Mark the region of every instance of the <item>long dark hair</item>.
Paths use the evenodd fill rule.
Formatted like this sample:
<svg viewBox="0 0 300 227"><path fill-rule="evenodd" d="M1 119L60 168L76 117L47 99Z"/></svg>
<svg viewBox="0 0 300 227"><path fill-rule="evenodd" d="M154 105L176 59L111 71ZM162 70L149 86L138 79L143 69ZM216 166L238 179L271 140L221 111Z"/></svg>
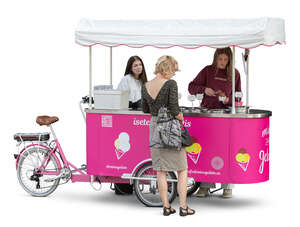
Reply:
<svg viewBox="0 0 300 227"><path fill-rule="evenodd" d="M226 66L226 72L228 81L231 82L232 80L232 52L230 48L231 47L226 47L228 48L220 48L216 49L215 54L214 52L214 57L212 65L215 69L217 74L218 70L217 65L217 59L220 54L225 54L228 58L228 62Z"/></svg>
<svg viewBox="0 0 300 227"><path fill-rule="evenodd" d="M124 76L128 75L129 74L133 75L132 68L132 64L133 66L134 61L139 60L142 64L143 69L142 70L141 74L139 76L139 80L143 83L141 84L145 84L147 81L147 77L143 61L142 60L139 56L131 56L128 60Z"/></svg>

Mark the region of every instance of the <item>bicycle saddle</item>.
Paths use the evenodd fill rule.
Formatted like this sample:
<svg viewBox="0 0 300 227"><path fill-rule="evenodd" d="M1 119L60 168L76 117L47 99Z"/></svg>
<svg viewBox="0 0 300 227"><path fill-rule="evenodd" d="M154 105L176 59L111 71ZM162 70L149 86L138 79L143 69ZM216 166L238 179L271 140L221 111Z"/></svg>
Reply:
<svg viewBox="0 0 300 227"><path fill-rule="evenodd" d="M47 116L38 116L36 120L36 123L40 125L40 126L45 125L49 126L49 125L58 121L59 119L59 118L55 116L51 117Z"/></svg>

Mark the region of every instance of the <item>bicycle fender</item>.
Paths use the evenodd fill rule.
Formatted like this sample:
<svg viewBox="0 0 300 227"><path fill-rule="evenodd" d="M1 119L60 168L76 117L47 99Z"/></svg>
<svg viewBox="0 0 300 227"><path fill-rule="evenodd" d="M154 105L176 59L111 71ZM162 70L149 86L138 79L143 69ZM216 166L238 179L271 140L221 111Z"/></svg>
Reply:
<svg viewBox="0 0 300 227"><path fill-rule="evenodd" d="M44 145L38 144L31 144L29 145L28 145L24 148L21 150L16 159L16 170L18 167L18 163L21 156L24 152L25 151L30 148L33 147L38 146L36 147L40 147L48 151L50 151L50 148ZM53 155L58 165L59 169L61 169L61 163L55 153L51 154Z"/></svg>

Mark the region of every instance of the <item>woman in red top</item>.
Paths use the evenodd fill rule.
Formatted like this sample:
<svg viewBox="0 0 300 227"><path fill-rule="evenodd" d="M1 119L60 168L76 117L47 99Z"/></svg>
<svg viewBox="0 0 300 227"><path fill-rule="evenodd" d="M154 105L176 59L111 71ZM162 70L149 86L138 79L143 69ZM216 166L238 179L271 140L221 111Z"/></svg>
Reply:
<svg viewBox="0 0 300 227"><path fill-rule="evenodd" d="M204 93L204 97L200 106L209 109L223 109L228 107L232 105L232 52L230 48L222 48L220 49L216 49L212 65L209 65L203 68L197 76L189 85L188 89L190 94L194 95ZM241 84L240 75L237 69L235 69L235 87L236 91L241 91ZM224 102L219 100L219 96L223 97Z"/></svg>
<svg viewBox="0 0 300 227"><path fill-rule="evenodd" d="M212 65L209 65L202 69L195 79L190 83L188 89L190 94L194 95L204 93L204 96L202 101L201 106L202 107L210 109L223 109L232 106L232 52L230 48L226 48L216 49ZM201 197L206 197L209 193L209 188L215 188L215 183L204 183L204 182L200 184L200 188L196 195L196 196ZM232 194L233 184L222 184L224 198L231 198ZM241 91L241 84L240 75L237 69L235 69L235 90L239 92ZM219 97L222 97L222 101L220 101Z"/></svg>

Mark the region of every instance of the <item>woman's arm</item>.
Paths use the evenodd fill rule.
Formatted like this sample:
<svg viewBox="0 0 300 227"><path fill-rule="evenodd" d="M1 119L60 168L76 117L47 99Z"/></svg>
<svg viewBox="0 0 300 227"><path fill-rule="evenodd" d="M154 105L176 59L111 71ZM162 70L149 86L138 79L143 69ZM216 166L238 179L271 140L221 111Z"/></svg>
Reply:
<svg viewBox="0 0 300 227"><path fill-rule="evenodd" d="M175 80L171 80L170 83L169 97L168 104L169 110L172 116L177 117L175 118L180 117L180 111L178 101L178 89L177 84Z"/></svg>
<svg viewBox="0 0 300 227"><path fill-rule="evenodd" d="M147 89L145 87L145 85L143 85L141 91L141 97L142 109L144 113L150 113L150 109L146 99L145 98L145 90L143 89Z"/></svg>
<svg viewBox="0 0 300 227"><path fill-rule="evenodd" d="M129 89L129 85L126 77L129 75L125 76L121 79L121 80L118 85L117 90L128 91L129 91L130 87Z"/></svg>

